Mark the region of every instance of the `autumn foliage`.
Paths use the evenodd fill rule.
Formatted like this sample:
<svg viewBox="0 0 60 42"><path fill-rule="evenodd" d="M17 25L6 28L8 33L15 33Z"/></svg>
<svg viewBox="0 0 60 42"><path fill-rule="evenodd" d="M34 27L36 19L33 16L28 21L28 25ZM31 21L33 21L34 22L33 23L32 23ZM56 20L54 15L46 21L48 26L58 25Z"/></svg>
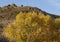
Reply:
<svg viewBox="0 0 60 42"><path fill-rule="evenodd" d="M44 15L41 11L40 13L30 12L26 13L20 12L16 17L16 18L12 24L8 24L6 28L4 28L3 34L7 37L9 38L9 42L60 42L60 18L55 18L57 19L51 18L52 17L48 15Z"/></svg>

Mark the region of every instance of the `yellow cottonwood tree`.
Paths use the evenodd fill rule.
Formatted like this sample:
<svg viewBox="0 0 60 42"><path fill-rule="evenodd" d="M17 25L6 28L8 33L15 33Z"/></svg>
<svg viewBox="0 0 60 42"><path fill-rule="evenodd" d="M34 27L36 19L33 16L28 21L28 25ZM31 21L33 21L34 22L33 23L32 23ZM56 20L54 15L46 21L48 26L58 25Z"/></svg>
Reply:
<svg viewBox="0 0 60 42"><path fill-rule="evenodd" d="M32 12L24 13L20 12L16 17L16 18L12 24L8 24L6 28L4 28L3 34L7 37L8 37L10 42L52 42L56 40L57 38L55 40L56 35L59 34L56 30L56 28L59 24L60 26L60 22L59 19L53 20L55 19L52 20L51 16L47 15L45 15L42 13L36 14L38 13ZM58 24L57 22L58 20ZM59 36L58 37L59 39ZM57 39L57 41L58 41L58 40Z"/></svg>

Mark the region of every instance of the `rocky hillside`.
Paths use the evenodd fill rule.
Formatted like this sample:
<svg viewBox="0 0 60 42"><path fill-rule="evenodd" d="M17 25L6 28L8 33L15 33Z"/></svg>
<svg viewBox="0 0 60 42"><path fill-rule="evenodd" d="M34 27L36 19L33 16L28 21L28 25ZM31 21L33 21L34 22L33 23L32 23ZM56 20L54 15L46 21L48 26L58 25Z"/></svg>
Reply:
<svg viewBox="0 0 60 42"><path fill-rule="evenodd" d="M36 7L26 6L20 5L22 6L17 6L14 4L9 4L9 5L2 7L0 7L0 42L5 42L4 40L5 40L7 39L3 37L5 36L1 36L3 31L3 28L7 26L8 23L13 23L13 22L15 19L17 14L21 12L25 13L32 12L39 14L39 13L43 13L45 15L49 15L53 18L51 19L60 18L60 16L54 15L46 12ZM7 40L6 42L9 42ZM1 40L3 39L3 41Z"/></svg>
<svg viewBox="0 0 60 42"><path fill-rule="evenodd" d="M26 6L20 5L22 6L17 6L14 4L9 4L9 5L2 7L0 7L0 28L1 28L5 27L8 23L12 23L16 16L19 12L23 12L28 13L29 12L33 12L33 11L37 13L41 12L45 15L49 15L53 18L59 18L60 16L54 15L41 10L42 9L40 9L36 7Z"/></svg>

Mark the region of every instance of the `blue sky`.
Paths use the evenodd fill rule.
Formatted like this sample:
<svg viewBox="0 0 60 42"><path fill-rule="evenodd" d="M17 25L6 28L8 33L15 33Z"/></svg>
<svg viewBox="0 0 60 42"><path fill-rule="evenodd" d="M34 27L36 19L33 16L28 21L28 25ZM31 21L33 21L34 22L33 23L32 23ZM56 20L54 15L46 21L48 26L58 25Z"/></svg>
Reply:
<svg viewBox="0 0 60 42"><path fill-rule="evenodd" d="M43 10L44 11L48 12L49 13L55 14L56 15L60 15L60 0L0 0L0 7L2 7L6 5L15 3L17 6L23 5L26 6L32 6L37 7Z"/></svg>

